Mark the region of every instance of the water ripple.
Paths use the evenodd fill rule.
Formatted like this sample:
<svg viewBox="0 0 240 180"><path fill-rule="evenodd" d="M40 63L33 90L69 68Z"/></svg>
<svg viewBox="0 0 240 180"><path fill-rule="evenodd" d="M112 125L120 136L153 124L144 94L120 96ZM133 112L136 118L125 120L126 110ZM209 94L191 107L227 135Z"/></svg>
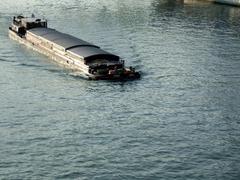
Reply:
<svg viewBox="0 0 240 180"><path fill-rule="evenodd" d="M19 1L8 0L0 5L0 24L2 28L0 35L0 136L0 179L220 179L239 179L240 116L239 111L240 94L239 69L240 65L239 56L240 41L239 20L240 12L239 8L202 3L188 4L172 1L149 0L136 2L130 1L105 0L87 1L48 0L30 1L25 0ZM137 81L83 81L81 73L67 70L54 64L46 57L28 50L8 38L7 32L10 18L19 13L41 15L49 20L49 26L99 45L105 49L124 58L127 66L133 66L142 73L142 78Z"/></svg>

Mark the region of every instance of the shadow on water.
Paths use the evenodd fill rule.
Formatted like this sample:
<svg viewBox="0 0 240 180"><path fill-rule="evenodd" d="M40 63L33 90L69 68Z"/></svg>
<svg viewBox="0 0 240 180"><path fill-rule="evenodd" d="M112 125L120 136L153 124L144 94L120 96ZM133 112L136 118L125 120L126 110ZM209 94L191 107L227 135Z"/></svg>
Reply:
<svg viewBox="0 0 240 180"><path fill-rule="evenodd" d="M185 4L183 3L185 2L169 0L171 1L162 1L154 0L152 3L153 10L155 16L159 15L159 17L163 16L164 15L168 17L169 16L173 16L183 21L189 21L193 22L198 21L202 21L206 20L210 22L222 23L222 25L224 25L223 23L226 23L228 27L235 27L235 26L239 27L240 23L239 19L240 15L240 9L236 7L217 5L219 4L205 3L195 3ZM220 28L225 26L218 26L216 24L216 28Z"/></svg>
<svg viewBox="0 0 240 180"><path fill-rule="evenodd" d="M165 0L161 1L157 0L154 0L151 5L152 5L152 6L155 10L157 12L175 12L175 10L183 7L183 3L180 2L175 0Z"/></svg>
<svg viewBox="0 0 240 180"><path fill-rule="evenodd" d="M30 67L38 68L42 68L44 66L34 64L24 63L19 63L21 64L17 64L17 66Z"/></svg>
<svg viewBox="0 0 240 180"><path fill-rule="evenodd" d="M6 62L12 63L17 62L12 60L1 58L0 58L0 61L5 62Z"/></svg>

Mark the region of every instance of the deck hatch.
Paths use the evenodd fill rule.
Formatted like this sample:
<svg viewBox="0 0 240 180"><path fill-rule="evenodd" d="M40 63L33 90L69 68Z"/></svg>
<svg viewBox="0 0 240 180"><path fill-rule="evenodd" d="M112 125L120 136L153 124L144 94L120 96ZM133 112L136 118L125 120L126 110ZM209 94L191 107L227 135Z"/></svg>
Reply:
<svg viewBox="0 0 240 180"><path fill-rule="evenodd" d="M72 36L64 33L62 33L53 29L47 28L35 28L28 30L28 31L38 36L42 36L41 37L53 42L58 45L64 48L65 50L70 49L74 47L83 46L88 46L92 47L99 48L98 46L91 44L85 41Z"/></svg>
<svg viewBox="0 0 240 180"><path fill-rule="evenodd" d="M111 61L119 61L120 57L113 54L107 52L99 48L86 46L82 46L80 47L73 48L69 50L67 50L75 54L83 57L86 61L90 61L96 59L105 59Z"/></svg>

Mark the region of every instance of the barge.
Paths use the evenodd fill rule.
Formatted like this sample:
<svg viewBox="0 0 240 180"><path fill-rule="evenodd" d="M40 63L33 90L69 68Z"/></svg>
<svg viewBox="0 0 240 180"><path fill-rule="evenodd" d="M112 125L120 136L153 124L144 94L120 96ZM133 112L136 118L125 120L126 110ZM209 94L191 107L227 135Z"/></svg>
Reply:
<svg viewBox="0 0 240 180"><path fill-rule="evenodd" d="M108 80L113 80L117 79L121 80L128 79L136 79L140 78L140 73L135 71L135 69L131 67L127 68L123 60L118 56L103 50L98 46L92 44L83 40L47 27L47 20L33 17L14 16L11 26L9 28L9 37L14 40L31 48L49 57L56 62L70 69L80 71L85 75L83 76L91 80L99 80L103 79Z"/></svg>

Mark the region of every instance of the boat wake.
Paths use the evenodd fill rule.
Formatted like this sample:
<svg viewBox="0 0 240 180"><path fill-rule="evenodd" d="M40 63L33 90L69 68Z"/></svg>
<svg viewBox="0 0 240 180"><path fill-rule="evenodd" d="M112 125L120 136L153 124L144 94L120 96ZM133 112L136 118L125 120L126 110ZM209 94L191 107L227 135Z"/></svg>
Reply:
<svg viewBox="0 0 240 180"><path fill-rule="evenodd" d="M71 77L83 79L88 79L88 75L87 77L86 74L80 71L72 71L74 72L70 72L67 74L71 76Z"/></svg>

